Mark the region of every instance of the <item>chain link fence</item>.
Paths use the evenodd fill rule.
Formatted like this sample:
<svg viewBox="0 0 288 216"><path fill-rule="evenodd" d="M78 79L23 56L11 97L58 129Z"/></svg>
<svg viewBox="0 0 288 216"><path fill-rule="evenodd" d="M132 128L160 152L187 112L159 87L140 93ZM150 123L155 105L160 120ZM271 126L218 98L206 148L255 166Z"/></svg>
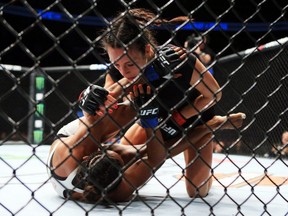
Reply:
<svg viewBox="0 0 288 216"><path fill-rule="evenodd" d="M214 60L207 67L212 70L215 78L222 87L223 97L216 107L217 114L225 115L235 112L246 112L247 118L240 130L224 130L215 132L216 139L223 144L221 150L228 158L230 154L246 155L252 158L270 155L271 150L281 144L281 134L288 129L287 114L288 101L287 90L287 43L288 22L286 16L288 5L286 1L267 0L263 1L222 1L221 6L211 1L123 1L97 1L87 0L79 2L71 1L7 1L0 2L0 90L0 133L0 148L12 142L24 145L50 145L59 129L81 115L77 102L79 93L91 83L103 85L109 61L99 46L102 28L110 25L111 18L116 12L135 7L143 7L154 11L162 18L168 19L178 16L187 16L191 19L183 25L163 25L156 28L159 45L168 41L179 46L184 46L186 39L193 34L209 38L209 45L215 54ZM273 160L283 160L283 164L287 167L286 155L280 153L285 150L285 145L277 153ZM273 215L272 211L266 214Z"/></svg>

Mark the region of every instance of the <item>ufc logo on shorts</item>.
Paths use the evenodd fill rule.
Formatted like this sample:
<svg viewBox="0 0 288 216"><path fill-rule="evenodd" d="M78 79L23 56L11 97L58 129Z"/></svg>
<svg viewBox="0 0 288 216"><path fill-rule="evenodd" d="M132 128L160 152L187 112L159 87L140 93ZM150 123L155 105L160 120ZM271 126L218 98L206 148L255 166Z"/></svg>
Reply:
<svg viewBox="0 0 288 216"><path fill-rule="evenodd" d="M143 116L156 115L158 112L158 108L154 108L154 109L140 110L140 115Z"/></svg>
<svg viewBox="0 0 288 216"><path fill-rule="evenodd" d="M167 124L164 124L161 128L161 129L172 136L173 135L177 132L174 128L167 126Z"/></svg>

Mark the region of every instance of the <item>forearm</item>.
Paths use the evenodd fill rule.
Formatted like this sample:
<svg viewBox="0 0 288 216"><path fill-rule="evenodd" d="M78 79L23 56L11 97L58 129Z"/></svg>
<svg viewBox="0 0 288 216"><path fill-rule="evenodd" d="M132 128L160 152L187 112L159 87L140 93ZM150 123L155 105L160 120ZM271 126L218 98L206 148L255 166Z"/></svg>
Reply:
<svg viewBox="0 0 288 216"><path fill-rule="evenodd" d="M222 95L221 89L219 85L212 75L208 73L206 67L198 60L196 60L195 65L195 69L194 69L190 83L191 87L195 88L199 93L200 95L192 102L185 107L180 110L177 111L180 112L184 118L188 119L211 107L218 101L221 99Z"/></svg>
<svg viewBox="0 0 288 216"><path fill-rule="evenodd" d="M57 146L56 150L53 157L53 166L56 167L55 173L60 176L68 176L72 170L76 168L82 160L84 155L88 155L88 153L93 151L97 151L98 147L88 135L87 128L80 124L75 133L67 137L60 137L53 142L52 147Z"/></svg>
<svg viewBox="0 0 288 216"><path fill-rule="evenodd" d="M119 190L116 194L121 193L121 197L120 200L128 198L135 190L141 186L151 178L156 170L161 166L165 160L166 156L166 150L162 143L162 136L160 132L155 132L155 135L152 128L146 130L148 137L146 144L147 150L147 154L134 163L124 171L123 178L125 181L122 182L122 190Z"/></svg>
<svg viewBox="0 0 288 216"><path fill-rule="evenodd" d="M70 146L74 148L84 149L84 151L90 154L89 152L96 151L100 148L101 148L101 144L103 136L103 130L101 129L105 124L103 120L103 117L98 115L91 115L84 111L83 114L85 115L79 119L79 125L76 131L73 135L69 137L70 139L70 143L74 144Z"/></svg>
<svg viewBox="0 0 288 216"><path fill-rule="evenodd" d="M152 167L157 169L165 160L167 152L165 146L164 147L164 142L160 131L159 130L153 131L155 130L148 128L150 129L146 129L147 139L147 144L146 142L147 148L147 160L146 162Z"/></svg>
<svg viewBox="0 0 288 216"><path fill-rule="evenodd" d="M124 182L123 180L117 192L121 194L121 199L125 199L129 197L135 190L141 186L148 180L152 177L154 173L161 165L165 161L166 157L166 149L164 146L162 135L159 129L154 129L158 127L158 107L154 106L154 104L150 102L150 104L146 105L145 104L152 96L151 91L151 87L149 86L144 90L142 85L136 85L132 87L134 91L129 94L134 97L134 103L139 110L139 116L141 125L144 129L147 136L147 139L145 143L146 151L147 154L143 157L140 157L136 162L129 166L125 170L123 176Z"/></svg>
<svg viewBox="0 0 288 216"><path fill-rule="evenodd" d="M199 95L201 96L197 97L193 104L188 104L188 105L184 107L180 110L179 111L184 118L187 119L188 119L194 116L199 115L199 113L204 111L208 109L216 104L216 98L211 98L203 97L203 95Z"/></svg>
<svg viewBox="0 0 288 216"><path fill-rule="evenodd" d="M114 98L115 97L119 97L123 92L129 83L129 81L125 78L123 78L118 81L114 83L108 87L107 88L108 91L112 93L113 93Z"/></svg>

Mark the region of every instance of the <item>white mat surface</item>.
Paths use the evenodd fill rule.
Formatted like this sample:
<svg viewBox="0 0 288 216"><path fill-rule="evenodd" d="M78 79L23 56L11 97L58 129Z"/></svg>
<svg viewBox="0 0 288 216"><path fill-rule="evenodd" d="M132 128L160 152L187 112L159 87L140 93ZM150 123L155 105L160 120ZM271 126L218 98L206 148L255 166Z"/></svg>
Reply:
<svg viewBox="0 0 288 216"><path fill-rule="evenodd" d="M0 148L0 216L9 216L13 215L22 216L47 216L51 215L55 216L106 215L135 215L139 216L160 215L170 216L195 215L199 216L210 215L232 216L237 215L253 216L260 215L271 215L275 216L288 215L288 160L284 161L243 156L230 155L228 160L223 154L215 154L213 161L214 173L219 181L214 181L210 194L204 199L197 198L193 200L187 196L184 182L178 179L182 171L172 160L168 160L157 173L157 177L162 183L161 185L154 177L149 183L139 190L139 199L126 203L121 203L116 206L102 205L94 206L89 204L77 203L59 198L49 182L47 184L46 162L49 146L7 145L2 145ZM180 155L173 159L180 165L184 165L183 157ZM169 195L167 192L169 188Z"/></svg>

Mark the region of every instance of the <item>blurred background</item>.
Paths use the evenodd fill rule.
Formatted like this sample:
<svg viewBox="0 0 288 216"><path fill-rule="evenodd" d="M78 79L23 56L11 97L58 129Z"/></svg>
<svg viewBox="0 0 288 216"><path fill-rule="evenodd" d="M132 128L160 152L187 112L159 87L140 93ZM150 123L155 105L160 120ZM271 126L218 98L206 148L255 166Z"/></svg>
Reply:
<svg viewBox="0 0 288 216"><path fill-rule="evenodd" d="M247 113L247 118L243 130L232 132L222 132L217 135L218 139L226 144L222 151L233 153L264 155L281 141L281 133L287 129L287 110L288 100L286 95L287 89L287 43L286 39L288 30L287 13L288 2L284 0L230 0L208 1L192 0L138 0L130 1L118 0L44 1L35 0L25 1L0 1L0 73L0 127L2 144L10 140L28 143L50 144L56 131L66 123L77 117L79 111L76 103L79 93L90 83L102 84L105 73L105 67L94 70L89 70L89 65L95 64L104 65L108 62L107 58L99 47L99 41L101 37L101 31L118 11L122 11L130 7L140 7L147 8L160 15L164 19L171 19L177 16L188 16L192 21L181 27L173 26L163 26L156 29L159 45L172 39L172 43L183 47L188 38L192 36L200 37L199 44L206 38L209 49L213 51L214 59L208 66L217 80L223 87L223 98L217 108L218 114L225 114L240 111ZM16 66L7 67L7 65L17 65L22 67L19 71ZM37 92L44 95L40 99L36 97ZM43 86L38 89L35 80ZM41 132L38 140L36 131Z"/></svg>

